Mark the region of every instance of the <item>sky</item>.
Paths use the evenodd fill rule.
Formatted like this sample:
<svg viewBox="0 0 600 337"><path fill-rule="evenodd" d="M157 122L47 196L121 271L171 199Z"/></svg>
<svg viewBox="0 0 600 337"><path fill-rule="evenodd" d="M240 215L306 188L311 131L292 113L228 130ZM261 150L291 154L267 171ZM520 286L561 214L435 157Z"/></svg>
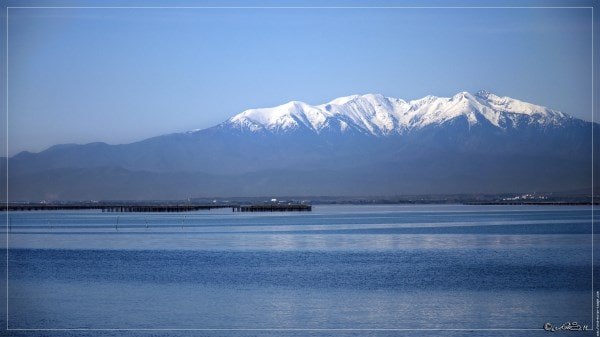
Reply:
<svg viewBox="0 0 600 337"><path fill-rule="evenodd" d="M111 2L66 2L78 8L58 8L66 3L47 0L39 3L29 1L9 2L2 21L7 30L4 39L7 106L1 126L8 136L0 138L0 146L11 156L21 151L39 152L55 144L101 142L112 144L128 143L159 135L211 127L249 108L271 107L295 100L320 105L341 96L374 93L409 100L431 95L449 97L461 91L476 92L481 89L556 109L581 119L600 121L592 112L593 90L592 8L422 8L398 8L407 2L380 2L385 7L349 8L348 5L366 6L360 2L320 2L313 6L332 5L327 8L316 8L299 1L294 8L256 8L261 2L243 2L244 8L205 8L203 2L149 2L153 6L190 6L196 8L125 8L141 4L125 1L113 2L114 8L89 8L110 6ZM225 7L237 4L225 1L217 4ZM442 5L452 7L460 4L447 1ZM566 3L589 5L591 1ZM33 8L37 4L47 8Z"/></svg>

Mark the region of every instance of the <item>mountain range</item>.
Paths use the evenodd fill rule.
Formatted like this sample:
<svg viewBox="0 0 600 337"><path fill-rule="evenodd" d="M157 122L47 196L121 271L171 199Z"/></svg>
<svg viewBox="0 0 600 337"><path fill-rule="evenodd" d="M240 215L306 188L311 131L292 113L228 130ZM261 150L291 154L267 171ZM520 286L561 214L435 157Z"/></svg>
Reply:
<svg viewBox="0 0 600 337"><path fill-rule="evenodd" d="M199 197L254 196L350 196L426 194L520 193L592 190L594 176L599 177L592 152L598 148L598 124L577 119L559 111L484 91L475 94L461 92L451 97L430 96L410 101L375 94L357 95L337 98L326 104L314 105L293 101L276 107L246 110L211 128L159 136L130 144L110 145L103 143L57 145L38 153L22 152L4 160L3 170L8 166L8 182L9 200L113 200L181 199Z"/></svg>

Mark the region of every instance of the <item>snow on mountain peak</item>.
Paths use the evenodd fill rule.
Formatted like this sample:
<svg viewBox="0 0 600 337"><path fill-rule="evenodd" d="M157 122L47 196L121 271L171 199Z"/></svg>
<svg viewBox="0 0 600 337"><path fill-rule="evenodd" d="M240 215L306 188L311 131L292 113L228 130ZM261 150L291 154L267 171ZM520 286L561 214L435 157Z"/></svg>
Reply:
<svg viewBox="0 0 600 337"><path fill-rule="evenodd" d="M540 106L507 97L500 97L483 89L474 95L468 92L461 92L449 98L445 97L428 96L407 102L401 99L387 97L379 94L354 95L337 98L327 103L315 106L302 102L292 101L273 108L249 109L231 118L223 124L239 129L246 129L253 132L266 131L281 133L293 130L306 129L317 134L327 130L346 132L351 131L378 136L403 133L412 130L445 123L461 117L466 119L470 127L486 120L497 128L516 127L522 123L546 125L552 124L559 125L564 118L571 118L563 113Z"/></svg>
<svg viewBox="0 0 600 337"><path fill-rule="evenodd" d="M326 120L326 114L320 109L299 101L292 101L273 108L249 109L235 116L229 120L230 123L242 128L246 127L252 131L267 130L279 132L291 129L296 129L304 126L314 130L318 129L320 125Z"/></svg>

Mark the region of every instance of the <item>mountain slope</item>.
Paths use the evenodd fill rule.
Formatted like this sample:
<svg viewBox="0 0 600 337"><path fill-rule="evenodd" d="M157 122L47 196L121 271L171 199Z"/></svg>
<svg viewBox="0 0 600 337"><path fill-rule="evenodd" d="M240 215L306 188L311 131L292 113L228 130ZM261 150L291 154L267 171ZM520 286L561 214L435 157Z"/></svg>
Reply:
<svg viewBox="0 0 600 337"><path fill-rule="evenodd" d="M112 145L101 143L56 146L36 154L24 152L8 159L10 198L25 200L52 199L168 199L200 196L309 195L391 195L429 193L482 193L556 191L591 188L591 174L599 175L592 167L592 139L597 144L600 137L597 126L548 108L481 91L474 95L462 92L448 98L431 96L411 101L371 94L342 97L325 104L313 106L300 102L291 102L272 108L247 110L212 128L156 137L130 144Z"/></svg>

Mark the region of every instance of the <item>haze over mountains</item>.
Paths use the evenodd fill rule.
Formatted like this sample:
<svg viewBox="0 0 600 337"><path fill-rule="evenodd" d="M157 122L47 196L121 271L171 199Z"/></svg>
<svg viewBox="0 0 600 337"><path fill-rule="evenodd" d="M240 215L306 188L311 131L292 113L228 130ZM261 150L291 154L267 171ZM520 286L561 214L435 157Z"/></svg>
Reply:
<svg viewBox="0 0 600 337"><path fill-rule="evenodd" d="M349 196L425 194L557 192L592 188L592 174L598 175L592 163L592 145L598 148L598 125L574 118L564 113L507 97L500 97L485 91L474 94L462 92L448 98L431 96L411 101L371 94L343 97L315 106L300 102L291 102L272 108L247 110L216 126L206 129L160 136L129 144L117 145L94 143L83 145L57 145L39 153L22 152L8 159L9 200L44 200L179 199L193 197L262 196Z"/></svg>

